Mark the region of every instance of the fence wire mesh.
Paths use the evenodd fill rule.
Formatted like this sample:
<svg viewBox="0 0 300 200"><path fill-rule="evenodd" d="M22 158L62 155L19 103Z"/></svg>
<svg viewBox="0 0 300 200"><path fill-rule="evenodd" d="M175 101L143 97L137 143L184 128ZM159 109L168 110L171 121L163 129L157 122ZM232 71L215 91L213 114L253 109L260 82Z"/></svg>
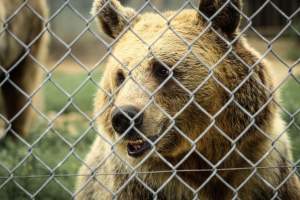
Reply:
<svg viewBox="0 0 300 200"><path fill-rule="evenodd" d="M74 0L49 1L37 0L0 0L0 56L2 96L0 170L0 199L7 199L255 199L255 183L269 193L261 199L287 199L282 193L283 188L296 187L300 157L300 66L299 41L300 35L299 22L300 4L273 0L264 0L255 11L248 12L254 2L245 0L243 9L234 0L214 1L157 1L153 0L137 1L119 1L125 6L133 7L135 11L124 7L115 0L95 0L92 14L87 13L92 9L92 1ZM266 26L269 20L262 17L270 9L280 22L272 21L272 26ZM242 19L239 30L231 30L229 20ZM259 54L243 43L245 34L249 39L249 44L259 50ZM263 22L264 27L252 24L258 19ZM285 122L283 128L278 114L279 110ZM211 91L210 87L214 87L223 94ZM290 139L293 159L288 149ZM270 78L266 73L265 67L270 68ZM229 65L240 66L225 69ZM196 21L196 15L203 21ZM235 14L227 16L227 11ZM98 23L104 24L100 30ZM280 92L281 100L276 99Z"/></svg>

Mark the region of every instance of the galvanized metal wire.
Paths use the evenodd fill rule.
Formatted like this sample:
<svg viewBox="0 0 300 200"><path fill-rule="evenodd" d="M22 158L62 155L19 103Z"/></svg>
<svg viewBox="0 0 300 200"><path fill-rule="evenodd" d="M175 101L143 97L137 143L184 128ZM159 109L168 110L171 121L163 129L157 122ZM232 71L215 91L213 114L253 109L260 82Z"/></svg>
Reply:
<svg viewBox="0 0 300 200"><path fill-rule="evenodd" d="M0 166L7 172L6 176L0 176L0 192L11 181L31 199L35 199L42 190L52 181L59 185L74 199L78 191L72 191L63 184L59 178L85 176L90 176L90 174L66 173L62 174L55 172L73 155L82 165L86 165L83 157L78 155L76 147L90 131L97 132L97 136L111 146L112 151L105 159L113 155L125 163L132 171L127 173L118 173L129 175L128 182L133 179L137 180L157 197L157 193L161 190L154 191L136 175L141 174L151 174L170 173L184 184L186 184L177 174L181 172L201 172L208 171L213 173L209 178L216 177L236 194L234 199L238 199L237 194L240 188L234 188L218 174L222 171L233 171L248 170L252 172L250 177L256 175L275 191L281 186L275 188L259 174L257 170L270 170L276 168L291 168L291 175L297 172L300 160L294 162L292 161L286 166L259 166L263 159L267 157L271 151L276 151L281 155L274 144L264 155L261 159L254 163L246 157L236 147L237 141L252 127L259 128L256 124L255 118L271 100L290 118L285 131L279 134L278 138L271 138L261 130L262 134L275 144L278 140L292 126L297 128L300 134L300 124L295 123L295 118L300 112L300 107L295 113L291 113L282 106L280 102L276 102L273 98L275 94L290 77L300 83L294 71L300 63L300 58L291 64L287 63L278 52L274 51L274 45L288 29L293 30L297 37L300 37L299 29L293 23L300 11L300 6L292 14L288 15L275 3L271 0L265 0L259 9L250 15L239 9L229 0L223 5L231 4L242 16L244 23L239 34L230 42L216 30L212 27L212 19L221 12L222 8L211 17L205 16L201 13L193 0L182 1L176 15L167 19L151 0L145 0L141 7L137 9L137 14L141 13L147 8L158 14L168 25L185 7L190 7L198 11L208 22L208 26L192 42L188 42L169 25L150 45L131 28L132 21L128 21L128 25L117 38L109 42L92 27L97 16L91 16L87 18L73 4L72 0L64 0L48 18L41 16L30 4L28 0L24 0L17 10L4 20L0 22L0 40L2 34L9 34L20 45L26 50L23 56L8 70L0 67L5 77L0 84L1 88L7 81L30 100L18 114L11 119L7 119L5 115L0 115L1 119L7 124L6 130L10 130L20 143L24 144L28 150L27 154L11 169L0 161ZM172 123L160 137L161 139L172 127L191 145L191 149L183 159L174 166L167 160L154 148L151 151L167 164L171 170L153 171L137 171L143 162L133 168L124 158L114 151L117 144L121 141L122 137L114 143L105 137L96 128L96 118L105 112L105 107L94 116L89 115L78 106L75 99L79 92L87 83L91 83L109 97L113 97L124 85L130 78L148 96L149 100L141 110L140 113L144 112L150 104L154 104ZM183 41L188 50L172 68L176 68L189 54L193 54L209 71L208 75L202 83L192 92L171 74L155 91L149 91L130 76L114 93L110 93L100 86L93 76L108 57L114 58L130 75L150 55L156 58L151 49L166 31L170 31ZM254 114L250 113L236 100L234 95L253 73L253 68L269 55L271 55L286 68L288 74L270 93L270 100ZM113 52L113 47L128 30L135 35L149 50L148 54L129 70ZM209 28L228 46L227 52L211 67L191 51L194 44ZM43 31L29 44L24 44L8 27L9 23L15 16L19 15L24 7L31 10L33 15L44 23ZM31 94L26 93L15 83L10 78L10 72L26 57L30 57L45 75L42 81ZM230 53L232 54L249 69L249 74L233 91L228 88L215 77L213 71ZM212 126L233 145L232 147L221 160L214 164L199 152L196 148L196 144L207 132ZM192 140L176 126L175 119L192 103L212 121L204 132L200 134L196 140ZM196 102L195 93L211 78L231 96L228 102L213 116ZM31 107L47 124L47 128L31 143L11 129L11 124L27 107ZM190 96L189 100L176 115L172 116L162 108L155 100L154 96L169 80L173 81ZM243 132L235 139L230 138L216 123L216 119L232 102L249 117L251 122ZM35 154L34 149L50 132L54 132L70 151L54 168L49 166ZM89 127L76 140L71 142L64 135L54 128L54 123L60 116L64 115L69 106L74 107L78 114L82 116L89 123ZM252 66L245 63L233 50L233 44L249 31L251 31L268 46L267 50L261 54L258 60ZM35 95L40 92L46 83L50 83L67 98L66 104L51 119L41 110L33 104L32 100ZM67 50L55 63L52 67L40 61L29 52L31 48L43 34L48 34ZM77 64L88 77L72 92L67 91L53 78L53 74L63 62L71 58ZM86 25L70 43L63 40L50 25L54 19L60 15L67 7ZM106 51L102 57L98 58L98 62L91 67L85 65L72 50L78 41L88 33L102 44ZM266 37L254 27L252 22L260 13L264 12L265 6L270 6L284 18L286 22L285 26L277 31L272 39ZM44 174L17 175L17 171L26 161L29 157L33 157L50 173ZM189 155L196 152L211 168L198 170L184 169L177 169ZM219 168L221 164L233 152L237 152L251 167L237 168ZM18 183L18 179L30 179L48 178L34 193L27 191L25 187ZM112 170L104 173L95 173L93 178L104 175L116 175ZM154 146L157 142L151 141L135 128L138 133L146 140ZM186 185L192 192L197 193L192 187ZM116 106L114 102L110 102L110 106ZM147 160L151 154L147 155L143 161ZM280 199L275 194L274 199ZM266 88L261 82L257 83ZM205 182L198 190L205 186ZM111 2L107 1L104 7ZM104 187L103 183L98 183Z"/></svg>

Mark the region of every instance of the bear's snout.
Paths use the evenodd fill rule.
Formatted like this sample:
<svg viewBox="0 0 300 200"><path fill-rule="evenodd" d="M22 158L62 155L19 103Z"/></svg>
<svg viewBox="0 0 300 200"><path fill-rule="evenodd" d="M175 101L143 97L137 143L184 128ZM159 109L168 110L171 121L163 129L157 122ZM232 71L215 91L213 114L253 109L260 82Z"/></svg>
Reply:
<svg viewBox="0 0 300 200"><path fill-rule="evenodd" d="M141 129L143 122L143 113L140 113L140 111L137 107L131 106L123 106L121 107L115 108L113 112L112 113L112 126L113 128L119 135L126 134L124 138L132 140L130 139L141 138L136 130L137 129Z"/></svg>

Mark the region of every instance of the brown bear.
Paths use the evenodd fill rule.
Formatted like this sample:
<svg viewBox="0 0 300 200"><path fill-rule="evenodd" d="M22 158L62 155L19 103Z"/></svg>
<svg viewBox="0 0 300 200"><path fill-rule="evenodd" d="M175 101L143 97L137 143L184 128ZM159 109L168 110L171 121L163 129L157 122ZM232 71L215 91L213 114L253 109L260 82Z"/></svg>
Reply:
<svg viewBox="0 0 300 200"><path fill-rule="evenodd" d="M25 136L28 131L32 117L32 105L33 91L37 89L39 80L41 76L41 70L39 64L45 60L48 40L45 32L43 32L44 28L44 20L47 20L48 12L48 8L45 0L31 0L27 1L19 0L0 0L0 52L1 86L3 98L3 107L6 113L5 118L5 122L7 125L5 132L15 136L18 134L21 136ZM6 134L2 133L2 137Z"/></svg>
<svg viewBox="0 0 300 200"><path fill-rule="evenodd" d="M231 199L252 200L281 199L300 200L300 186L296 172L297 168L292 161L289 142L283 121L280 117L276 102L272 80L269 74L267 63L249 46L239 30L241 7L240 0L201 0L199 9L186 9L176 12L169 11L162 14L152 13L141 14L130 8L123 7L117 0L95 0L92 13L97 16L104 32L114 39L111 53L95 101L95 124L99 133L80 171L75 195L77 199L127 199L171 199L186 200L195 199L224 200Z"/></svg>

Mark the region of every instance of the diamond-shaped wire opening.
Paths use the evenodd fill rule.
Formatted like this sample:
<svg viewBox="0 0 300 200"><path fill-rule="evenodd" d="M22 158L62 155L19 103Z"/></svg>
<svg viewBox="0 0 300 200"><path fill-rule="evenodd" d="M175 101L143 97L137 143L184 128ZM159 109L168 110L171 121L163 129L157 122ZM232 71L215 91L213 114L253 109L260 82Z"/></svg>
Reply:
<svg viewBox="0 0 300 200"><path fill-rule="evenodd" d="M75 161L84 165L83 156L77 149L85 139L90 140L89 132L94 130L96 120L104 114L109 106L116 106L112 101L105 105L96 112L96 117L91 117L87 111L92 109L80 104L81 100L77 98L93 93L90 88L99 89L111 100L129 82L133 82L149 97L149 101L139 113L145 112L149 106L154 105L170 122L161 137L156 141L149 141L155 146L159 144L159 140L168 137L168 132L173 131L187 143L190 150L176 164L167 159L155 148L136 166L132 166L122 156L117 154L117 147L123 137L116 142L109 141L100 130L96 131L98 139L112 147L111 152L95 166L86 166L91 169L92 176L88 178L86 184L82 189L89 187L88 183L95 181L99 185L99 190L103 190L117 198L120 193L127 189L128 184L135 184L154 199L159 198L162 190L177 181L195 199L200 199L198 192L206 189L211 181L219 180L225 187L232 191L231 199L240 199L239 193L252 177L262 182L275 192L272 199L280 199L277 192L280 187L270 185L269 180L257 169L264 159L267 159L271 151L277 152L280 156L284 156L276 146L281 138L286 135L285 131L279 133L277 138L269 137L269 133L261 129L259 123L259 117L270 103L275 104L288 115L290 123L286 125L286 129L292 127L299 130L298 116L299 108L292 111L282 106L273 99L273 94L278 91L291 75L299 85L299 79L296 74L297 62L293 64L286 62L273 47L280 37L290 28L299 36L297 30L291 23L293 13L285 13L277 2L268 0L255 13L248 17L235 7L247 22L233 41L227 41L208 21L208 25L191 43L172 25L173 19L187 8L197 9L191 0L182 2L173 16L169 18L157 8L161 3L157 1L147 1L139 6L138 13L149 11L158 14L165 22L165 29L150 42L145 42L144 38L132 27L133 18L127 19L128 25L124 31L114 40L106 43L102 35L98 35L90 26L95 17L88 19L87 15L82 14L76 2L68 1L61 2L50 17L49 22L52 23L68 10L81 24L73 39L68 41L53 29L48 27L46 31L65 49L57 59L49 71L27 52L24 56L30 56L47 74L46 82L39 83L40 87L32 94L27 94L30 99L46 84L50 83L57 92L56 98L61 95L65 100L61 102L53 115L44 114L34 105L30 104L35 110L48 124L39 137L34 139L30 142L18 137L21 142L29 148L29 154L23 155L27 158L18 164L14 170L3 167L8 180L21 190L27 198L37 198L44 195L55 185L59 185L61 191L69 197L77 194L72 192L72 187L65 183L64 177L73 176L69 174L55 174L62 168ZM98 79L92 77L103 64L107 57L111 57L130 74L115 92L107 91L98 84ZM150 51L134 65L131 69L112 50L121 39L127 31L134 35ZM253 63L249 63L238 56L233 46L249 28L266 43L268 49ZM155 59L170 72L170 76L155 89L150 89L133 76L138 71L148 55ZM272 54L276 59L286 67L287 73L278 83L272 91L261 81L254 78L256 69L261 68L259 64L268 54ZM155 53L155 45L169 32L173 33L187 48L185 53L172 67ZM30 159L26 156L33 157L50 172L45 181L32 190L18 180L27 177L10 177ZM204 58L198 57L192 46L197 42L201 40L207 31L212 31L217 35L218 41L228 47L222 55L211 63L206 63ZM274 38L268 39L253 27L251 22L267 9L273 8L286 22ZM180 125L173 122L192 106L204 115L209 122L200 135L194 139L186 135L185 130L181 130ZM199 81L196 87L188 87L174 76L177 66L184 64L191 56L195 56L207 74L206 78ZM156 95L164 89L169 81L173 81L183 92L188 98L175 114L171 114L159 105L159 101L155 99ZM202 184L192 188L179 174L187 169L180 169L181 164L187 161L190 156L196 156L206 164L209 172ZM169 174L163 184L153 187L145 182L144 176L149 172L138 171L151 155L155 155L167 166ZM272 145L264 152L259 161L252 161L237 145L242 142L253 129L262 137L269 141ZM202 93L205 86L210 81L214 82L228 96L226 101L219 110L213 113L204 105L196 100L197 94ZM225 162L232 157L241 157L249 168L249 175L244 181L233 186L223 176L222 169L218 169ZM235 107L236 111L247 118L249 122L239 130L238 136L230 137L228 132L216 121L228 107ZM215 129L217 137L228 143L229 148L224 151L222 157L214 162L203 153L198 151L195 145L212 136L211 129ZM222 62L228 58L235 57L250 73L242 74L242 78L232 86L226 84L218 75ZM239 92L250 80L262 90L267 90L269 100L260 104L260 108L252 110L240 99ZM42 145L48 142L50 136L59 138L62 148L66 148L64 158L56 157L61 163L51 166L43 154L34 152ZM88 58L80 58L80 54L76 52L81 46L86 37L96 38L99 43L98 48L107 48L107 53L103 55L101 59L97 58L95 62L89 63ZM70 76L71 89L59 81L67 78L63 73L60 78L56 74L65 63L71 60L71 64L84 73L84 77L78 78L78 85ZM96 177L105 175L105 173L112 173L110 176L124 176L125 183L114 191ZM125 165L129 170L118 174L102 171L108 159L117 159L121 165ZM70 113L67 118L72 116L71 112L77 112L80 116L79 125L85 124L83 128L69 126L64 117L65 113ZM26 49L32 45L24 45L18 37L8 31L20 46ZM25 1L18 10L28 9L41 18ZM146 140L149 140L144 133L135 127L133 122L130 128L135 129L138 134ZM19 91L23 92L7 75L5 81L9 81L12 85L17 87ZM80 131L81 136L72 137L66 134ZM295 171L297 166L282 183L283 185ZM51 86L45 86L46 90L50 90ZM100 168L100 174L94 170ZM233 4L228 0L225 4ZM9 20L13 21L13 14ZM159 176L164 172L157 172ZM237 171L244 169L231 169ZM4 121L8 122L1 114ZM50 96L46 99L54 98ZM134 121L131 117L129 120Z"/></svg>

